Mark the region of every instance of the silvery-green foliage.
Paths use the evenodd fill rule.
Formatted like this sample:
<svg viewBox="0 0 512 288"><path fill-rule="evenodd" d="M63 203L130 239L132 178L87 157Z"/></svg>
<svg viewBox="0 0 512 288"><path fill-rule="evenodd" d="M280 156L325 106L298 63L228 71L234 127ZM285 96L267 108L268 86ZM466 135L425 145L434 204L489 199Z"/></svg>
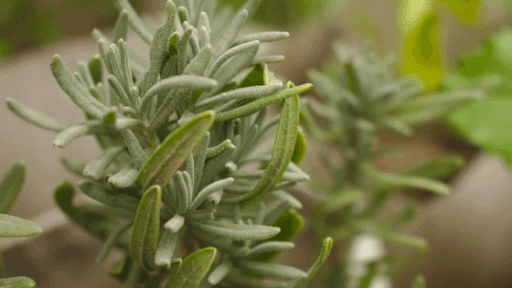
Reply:
<svg viewBox="0 0 512 288"><path fill-rule="evenodd" d="M366 287L379 275L393 277L411 266L427 252L427 241L421 238L396 233L395 229L413 221L417 208L413 205L406 206L402 211L383 220L376 221L376 217L393 193L406 189L418 189L444 195L450 193L450 187L439 180L450 177L463 167L463 158L456 156L442 156L431 160L416 167L410 167L398 173L385 173L377 170L373 165L373 161L389 151L376 149L375 145L377 132L390 131L406 136L412 135L412 126L431 121L441 117L473 99L483 97L483 92L468 90L424 96L422 85L413 77L403 77L396 80L388 67L391 59L380 60L369 50L359 53L341 44L337 44L332 48L339 63L332 66L329 74L311 70L309 77L321 101L307 99L302 102L301 120L307 132L315 137L339 147L343 155L339 161L335 161L326 154L321 155L321 160L332 181L328 184L314 180L314 189L325 194L325 199L318 206L314 215L314 226L321 235L331 235L335 241L348 240L360 234L373 234L385 241L412 248L414 252L408 258L398 261L387 256L368 265L366 276L348 282L348 287ZM338 265L331 274L334 284L344 272L341 265L351 265L338 258Z"/></svg>
<svg viewBox="0 0 512 288"><path fill-rule="evenodd" d="M113 0L121 12L113 36L108 37L96 29L93 34L98 40L99 55L93 56L87 63L79 62L75 73L69 70L59 55L54 56L50 67L57 82L75 104L84 111L86 120L77 124L68 124L44 115L11 99L7 100L8 108L21 118L43 129L59 132L53 144L62 148L83 135L94 135L104 151L88 163L81 163L65 157L61 161L70 172L88 178L77 185L81 191L96 201L73 204L74 187L65 181L55 190L55 201L69 218L88 232L106 241L97 261L103 261L115 246L126 253L110 272L128 287L197 287L202 282L203 287L302 287L318 269L329 253L332 242L327 238L318 262L308 271L269 262L269 257L255 257L294 248L291 242L271 240L282 231L275 223L289 208L301 206L299 201L283 190L299 182L308 180L309 176L292 162L304 155L305 144L297 140L299 113L298 94L310 89L310 83L296 87L291 83L283 84L268 70L267 63L284 60L282 56L268 56L257 53L261 43L281 40L288 37L287 32L264 32L242 36L240 32L261 1L250 0L238 11L230 15L216 12L217 0L186 0L166 1L166 21L157 30L140 19L127 0ZM150 47L149 58L141 55L126 43L128 29L135 31ZM283 105L279 117L267 121L267 106L275 103Z"/></svg>
<svg viewBox="0 0 512 288"><path fill-rule="evenodd" d="M10 209L12 205L18 196L22 188L25 176L25 164L22 162L17 162L7 173L0 183L0 237L27 237L36 235L42 232L42 229L36 224L30 221L6 214ZM32 279L25 277L13 277L11 278L0 278L0 287L13 287L25 288L34 287L35 283ZM3 259L0 254L0 277L4 277L4 266Z"/></svg>

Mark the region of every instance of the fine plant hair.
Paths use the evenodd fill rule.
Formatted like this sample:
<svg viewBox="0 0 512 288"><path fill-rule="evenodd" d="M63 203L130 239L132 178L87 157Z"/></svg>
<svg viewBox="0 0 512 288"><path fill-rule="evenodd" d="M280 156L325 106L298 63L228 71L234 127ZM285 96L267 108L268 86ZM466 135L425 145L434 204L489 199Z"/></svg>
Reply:
<svg viewBox="0 0 512 288"><path fill-rule="evenodd" d="M329 276L332 280L330 287L368 287L375 278L380 276L395 277L412 266L427 252L427 240L418 237L397 233L396 230L414 219L417 209L412 203L394 215L379 218L379 213L393 194L406 190L421 190L443 195L450 193L450 187L440 181L454 175L463 165L464 159L458 156L441 156L395 173L383 173L373 165L373 161L388 153L396 151L396 147L376 148L377 132L390 131L405 137L412 135L412 127L438 119L474 99L484 97L483 91L467 90L423 96L423 87L414 77L406 76L395 80L389 66L392 62L390 57L380 60L367 46L361 54L338 42L332 47L338 63L330 67L329 72L310 71L308 76L320 101L309 98L301 102L301 122L308 134L340 150L342 158L337 162L324 151L320 156L320 160L331 181L313 179L311 187L325 197L318 203L313 216L313 226L318 235L329 235L334 239L336 255L347 255L341 249L349 241L359 235L366 234L374 235L383 240L413 250L406 259L397 259L389 255L368 264L365 275L358 279L347 279L349 263L347 258L332 259ZM413 287L422 287L423 279L419 277Z"/></svg>
<svg viewBox="0 0 512 288"><path fill-rule="evenodd" d="M0 237L18 238L34 236L41 233L42 229L36 224L30 221L6 214L14 203L21 191L24 182L26 171L24 162L17 162L10 169L0 183ZM0 254L0 287L18 287L22 288L35 286L35 282L31 279L26 277L20 276L8 278L4 278L4 267L5 267L2 256Z"/></svg>
<svg viewBox="0 0 512 288"><path fill-rule="evenodd" d="M105 242L96 261L103 261L114 247L121 250L125 255L108 272L129 287L303 287L316 272L329 254L332 244L331 238L325 238L319 258L308 271L272 262L280 252L294 247L292 240L302 226L302 219L293 209L301 209L301 203L284 190L310 177L297 166L305 152L305 144L297 140L299 116L299 94L310 89L312 84L296 86L290 82L284 84L268 70L267 64L283 60L282 56L258 55L260 44L288 38L287 32L262 32L242 36L238 35L248 18L253 14L261 0L250 0L233 15L216 14L217 0L166 1L166 22L157 29L140 19L127 0L113 0L121 12L111 38L96 30L92 33L98 40L99 53L86 62L78 62L74 73L69 70L60 56L56 55L51 63L51 70L60 87L85 114L85 121L77 124L68 124L42 114L11 99L6 100L9 109L24 120L46 130L58 132L53 144L61 149L83 135L94 135L103 151L87 164L65 157L61 163L71 172L87 179L78 183L79 190L94 200L73 204L75 189L71 183L64 181L55 189L54 198L59 208L77 225ZM150 46L149 58L141 55L126 43L129 28ZM267 105L282 104L280 115L267 121Z"/></svg>

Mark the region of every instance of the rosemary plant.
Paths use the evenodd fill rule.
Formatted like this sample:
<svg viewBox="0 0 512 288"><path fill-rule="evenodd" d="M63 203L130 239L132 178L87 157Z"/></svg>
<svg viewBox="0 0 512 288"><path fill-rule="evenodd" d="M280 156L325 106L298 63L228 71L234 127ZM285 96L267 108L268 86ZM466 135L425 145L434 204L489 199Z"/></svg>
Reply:
<svg viewBox="0 0 512 288"><path fill-rule="evenodd" d="M36 224L27 220L5 214L7 213L18 196L22 188L25 176L25 166L23 162L18 162L9 170L0 184L0 237L27 237L36 235L42 232L42 229ZM11 278L0 278L0 287L18 287L22 288L35 286L35 282L31 279L26 277L13 277ZM0 254L0 277L4 276L4 267L3 259Z"/></svg>
<svg viewBox="0 0 512 288"><path fill-rule="evenodd" d="M63 212L73 221L87 231L106 241L96 260L103 261L115 246L126 254L109 272L129 287L288 287L303 287L318 269L330 252L332 240L327 237L317 262L307 271L271 262L277 252L295 247L289 240L297 233L292 229L280 230L280 220L292 218L297 224L294 230L300 230L301 217L288 208L300 208L302 204L284 190L310 177L290 160L299 161L305 147L302 142L296 142L299 118L298 94L310 89L310 83L296 87L291 83L283 84L268 69L266 63L281 61L284 57L259 55L258 51L261 43L280 40L289 37L287 32L266 32L238 36L246 21L254 12L260 0L249 0L233 15L215 15L217 0L186 0L166 1L166 22L156 30L138 17L127 0L113 0L121 12L111 39L95 29L100 54L78 64L73 74L58 55L54 56L51 69L60 87L85 114L86 120L78 124L68 124L44 115L11 99L6 100L9 109L26 121L47 130L58 132L53 145L62 148L81 136L94 134L103 152L87 164L63 157L62 163L69 171L89 179L78 183L79 190L96 201L73 204L74 187L65 181L55 189L55 200ZM150 46L149 58L140 55L126 43L129 26ZM283 103L280 116L267 122L267 106L274 103ZM104 81L103 64L108 72Z"/></svg>
<svg viewBox="0 0 512 288"><path fill-rule="evenodd" d="M392 131L404 136L411 136L413 126L435 120L473 99L484 97L481 91L465 90L422 97L423 86L413 77L405 77L395 80L389 68L391 57L381 61L368 49L360 54L341 44L335 44L333 50L339 64L330 70L336 75L329 75L316 71L310 71L309 77L321 102L306 98L302 103L301 119L306 131L311 135L340 149L342 156L340 161L335 161L325 153L321 155L321 161L331 180L328 184L317 180L312 188L326 196L317 207L314 214L314 227L320 235L330 234L339 245L336 252L339 256L331 268L332 287L368 287L375 278L381 276L393 277L399 274L420 259L427 252L427 243L425 239L397 233L396 229L413 220L417 210L414 205L409 205L395 215L377 220L378 214L393 194L404 189L420 189L443 195L450 193L450 187L439 181L454 174L463 166L463 158L456 156L442 156L413 167L409 167L400 173L384 173L375 168L372 163L390 150L376 148L377 132ZM386 241L415 249L408 258L399 261L391 257L385 257L368 264L365 277L351 280L346 269L350 265L344 257L342 241L348 242L361 234L372 234ZM416 287L421 287L422 278L416 280Z"/></svg>

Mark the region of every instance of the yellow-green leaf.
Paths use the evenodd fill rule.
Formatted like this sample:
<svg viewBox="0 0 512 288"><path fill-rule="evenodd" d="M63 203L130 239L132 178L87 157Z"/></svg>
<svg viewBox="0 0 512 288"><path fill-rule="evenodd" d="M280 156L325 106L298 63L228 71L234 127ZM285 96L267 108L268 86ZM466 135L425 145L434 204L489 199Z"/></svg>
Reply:
<svg viewBox="0 0 512 288"><path fill-rule="evenodd" d="M437 88L443 79L445 67L445 61L442 50L439 44L439 28L438 17L436 13L434 0L408 0L401 1L399 13L401 17L398 19L401 30L402 40L401 70L403 74L415 74L425 83L428 88L433 89Z"/></svg>

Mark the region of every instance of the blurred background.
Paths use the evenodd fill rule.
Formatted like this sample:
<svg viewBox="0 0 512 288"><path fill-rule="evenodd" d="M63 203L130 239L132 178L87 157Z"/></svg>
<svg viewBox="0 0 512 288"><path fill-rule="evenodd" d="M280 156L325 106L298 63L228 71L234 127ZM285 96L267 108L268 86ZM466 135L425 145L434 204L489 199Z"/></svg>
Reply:
<svg viewBox="0 0 512 288"><path fill-rule="evenodd" d="M415 275L424 274L429 287L512 287L512 196L512 178L510 171L512 160L512 32L512 0L264 0L247 30L268 30L289 31L292 37L277 44L266 44L268 50L286 57L284 62L270 65L271 69L296 83L307 83L306 72L312 68L329 70L332 65L331 43L339 41L361 48L370 43L378 56L383 57L391 53L397 62L394 68L397 75L412 74L423 82L427 92L477 86L488 89L488 99L463 107L444 120L416 129L414 138L407 139L392 135L381 135L380 144L402 144L405 150L399 156L385 157L377 163L382 170L393 171L436 155L461 154L466 158L468 166L453 179L454 193L446 197L428 197L401 195L404 199L417 201L421 208L417 221L404 231L429 239L431 252L421 263L395 282L396 287L408 287ZM74 142L63 150L52 146L54 135L19 120L4 105L5 98L10 97L63 121L73 123L78 110L57 85L50 72L49 64L54 54L59 53L73 70L76 61L87 59L99 52L90 32L94 27L109 32L113 27L119 12L109 0L0 0L0 156L0 175L4 175L11 165L22 158L27 165L27 177L24 188L11 213L24 218L53 222L57 235L66 234L59 214L53 214L53 190L65 177L75 183L79 180L62 168L58 159L64 155L88 162L101 150L92 138ZM55 235L45 235L37 244L11 249L5 257L13 274L30 276L43 287L90 287L113 287L113 282L91 282L98 274L108 278L101 269L81 269L85 263L93 263L99 243L76 231L63 240L78 243L76 247L65 243L55 252ZM158 23L165 0L131 0L131 4L139 12ZM237 8L245 1L231 0L218 0L227 7ZM57 273L44 272L46 261L54 262ZM135 41L129 43L141 51L149 51L145 44ZM397 247L387 247L394 253L406 253ZM398 197L392 201L399 203L404 200ZM90 247L78 250L78 244ZM311 213L306 206L303 214Z"/></svg>

